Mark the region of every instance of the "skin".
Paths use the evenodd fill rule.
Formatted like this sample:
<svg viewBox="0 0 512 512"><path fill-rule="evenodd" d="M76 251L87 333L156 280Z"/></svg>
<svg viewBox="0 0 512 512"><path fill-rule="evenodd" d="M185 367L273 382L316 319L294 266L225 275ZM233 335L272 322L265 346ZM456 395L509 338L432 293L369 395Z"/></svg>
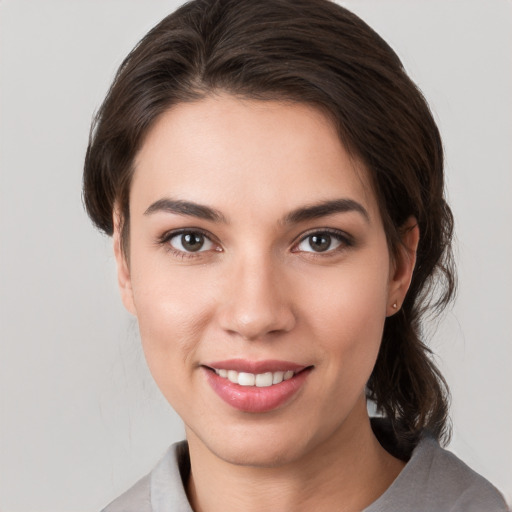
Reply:
<svg viewBox="0 0 512 512"><path fill-rule="evenodd" d="M184 421L191 454L192 474L187 491L194 510L362 510L386 490L404 465L386 452L373 435L367 414L364 391L378 353L385 318L399 310L411 281L419 232L411 218L396 262L391 258L376 200L365 168L345 150L328 118L308 105L268 101L245 100L222 94L192 103L180 104L162 115L149 132L137 157L130 195L129 261L122 249L116 213L114 241L121 294L126 308L137 317L145 356L151 372L161 391ZM313 367L301 388L287 403L272 411L257 414L240 411L222 401L206 381L204 364L233 358L289 361ZM308 219L289 219L290 213L316 203L347 198L365 209L332 212ZM151 206L163 199L187 201L215 209L223 219L200 218ZM173 229L200 230L208 236L201 251L186 253ZM344 238L333 237L326 251L314 251L307 236L327 230L338 230Z"/></svg>

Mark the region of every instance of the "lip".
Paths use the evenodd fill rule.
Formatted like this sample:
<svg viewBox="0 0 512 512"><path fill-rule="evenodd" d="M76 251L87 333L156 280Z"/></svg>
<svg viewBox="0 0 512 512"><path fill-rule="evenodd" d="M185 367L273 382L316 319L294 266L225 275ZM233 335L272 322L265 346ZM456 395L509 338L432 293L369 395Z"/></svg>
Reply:
<svg viewBox="0 0 512 512"><path fill-rule="evenodd" d="M266 372L289 371L299 372L305 369L307 366L287 361L274 360L252 361L241 359L231 359L229 360L206 363L203 366L215 369L219 369L234 370L240 372L244 372L257 374Z"/></svg>
<svg viewBox="0 0 512 512"><path fill-rule="evenodd" d="M232 359L232 360L213 362L201 367L208 383L215 393L226 403L235 409L245 412L254 413L270 412L283 406L293 399L303 386L313 366L305 366L290 362L273 360L261 361L248 361L240 359ZM243 386L231 382L227 379L219 376L212 369L232 370L256 374L260 373L280 371L292 371L297 372L293 377L278 384L267 387Z"/></svg>

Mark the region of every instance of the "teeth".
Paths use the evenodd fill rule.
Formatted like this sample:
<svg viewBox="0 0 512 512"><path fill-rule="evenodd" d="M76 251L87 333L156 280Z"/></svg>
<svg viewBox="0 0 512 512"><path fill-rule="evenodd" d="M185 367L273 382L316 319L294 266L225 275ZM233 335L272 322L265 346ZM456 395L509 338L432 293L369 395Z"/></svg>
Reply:
<svg viewBox="0 0 512 512"><path fill-rule="evenodd" d="M242 386L254 386L255 382L255 375L250 373L240 372L238 375L238 384Z"/></svg>
<svg viewBox="0 0 512 512"><path fill-rule="evenodd" d="M272 383L275 384L277 384L283 381L284 375L285 372L281 371L279 371L273 373L273 379Z"/></svg>
<svg viewBox="0 0 512 512"><path fill-rule="evenodd" d="M273 383L273 377L272 372L269 372L261 374L257 374L255 378L255 385L258 387L268 387L272 385Z"/></svg>
<svg viewBox="0 0 512 512"><path fill-rule="evenodd" d="M295 371L286 371L268 372L260 374L255 374L244 372L238 372L234 370L214 369L216 374L223 378L227 378L230 382L244 386L268 387L280 383L285 380L289 380L295 375Z"/></svg>

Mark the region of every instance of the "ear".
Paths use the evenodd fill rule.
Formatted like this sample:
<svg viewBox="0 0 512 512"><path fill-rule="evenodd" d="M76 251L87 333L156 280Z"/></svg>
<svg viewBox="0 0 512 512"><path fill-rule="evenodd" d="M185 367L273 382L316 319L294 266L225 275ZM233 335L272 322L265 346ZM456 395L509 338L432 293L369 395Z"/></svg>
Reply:
<svg viewBox="0 0 512 512"><path fill-rule="evenodd" d="M391 316L397 312L403 303L411 282L416 260L416 254L420 236L418 224L415 217L409 217L400 229L401 243L398 249L396 257L391 263L390 272L390 279L388 289L388 297L387 316Z"/></svg>
<svg viewBox="0 0 512 512"><path fill-rule="evenodd" d="M118 284L122 301L126 309L136 317L136 309L134 304L131 278L129 261L123 248L121 232L121 227L122 223L118 208L115 208L113 216L113 223L114 227L113 238L113 246L117 267Z"/></svg>

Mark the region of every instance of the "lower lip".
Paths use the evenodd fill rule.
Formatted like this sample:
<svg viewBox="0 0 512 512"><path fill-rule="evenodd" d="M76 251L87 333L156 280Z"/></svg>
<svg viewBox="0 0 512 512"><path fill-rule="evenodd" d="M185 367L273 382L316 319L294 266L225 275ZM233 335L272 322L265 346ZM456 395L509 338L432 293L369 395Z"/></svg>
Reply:
<svg viewBox="0 0 512 512"><path fill-rule="evenodd" d="M203 368L208 382L217 395L228 404L234 408L244 412L259 413L271 411L280 407L289 402L301 388L310 372L310 368L304 370L296 374L292 378L268 387L244 386L233 383L227 379L219 376L213 371Z"/></svg>

